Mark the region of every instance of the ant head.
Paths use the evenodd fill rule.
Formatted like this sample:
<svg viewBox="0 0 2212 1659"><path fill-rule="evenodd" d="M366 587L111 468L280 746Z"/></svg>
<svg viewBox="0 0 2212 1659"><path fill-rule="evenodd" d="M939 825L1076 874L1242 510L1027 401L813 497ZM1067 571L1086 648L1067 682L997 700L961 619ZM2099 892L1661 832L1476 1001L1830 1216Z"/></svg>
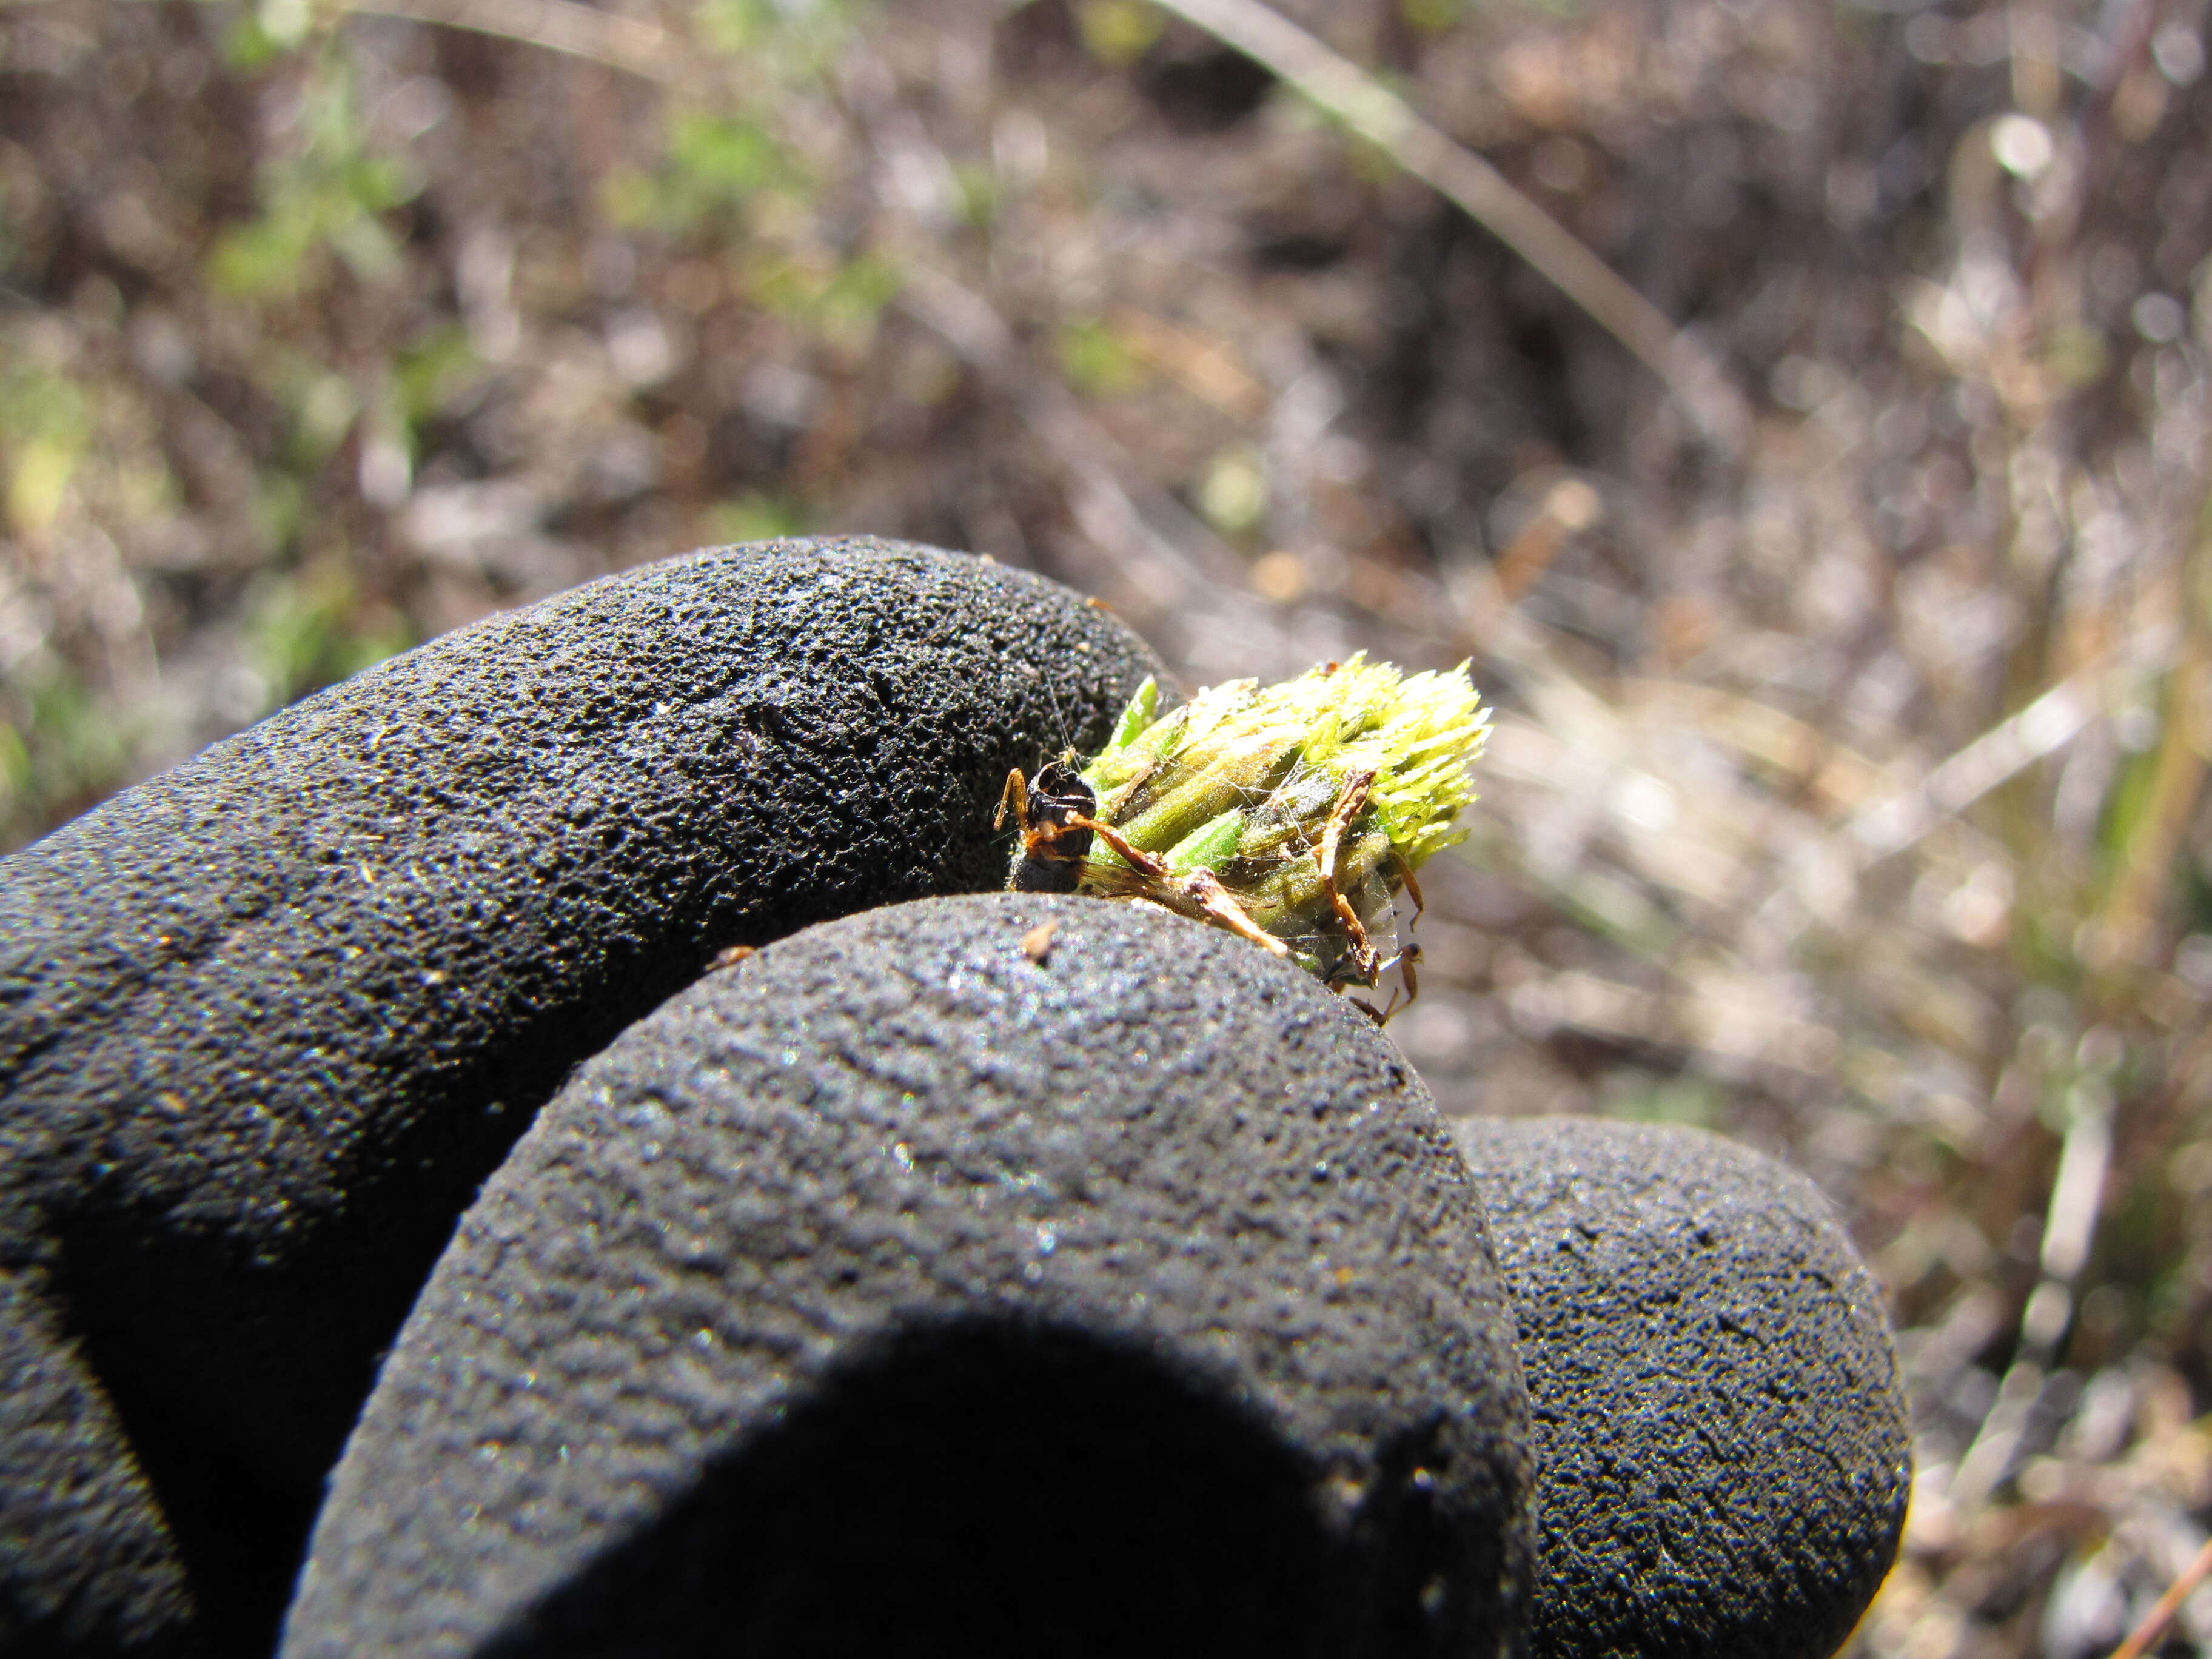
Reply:
<svg viewBox="0 0 2212 1659"><path fill-rule="evenodd" d="M1090 816L1097 808L1096 794L1080 776L1073 751L1060 758L1045 763L1030 785L1030 810L1034 818L1056 825L1065 825L1072 817Z"/></svg>
<svg viewBox="0 0 2212 1659"><path fill-rule="evenodd" d="M1068 761L1054 761L1041 768L1033 785L1026 785L1018 770L1010 776L1007 793L1017 811L1018 838L1008 885L1016 891L1065 893L1077 891L1083 862L1091 850L1094 832L1089 816L1096 806L1096 797Z"/></svg>

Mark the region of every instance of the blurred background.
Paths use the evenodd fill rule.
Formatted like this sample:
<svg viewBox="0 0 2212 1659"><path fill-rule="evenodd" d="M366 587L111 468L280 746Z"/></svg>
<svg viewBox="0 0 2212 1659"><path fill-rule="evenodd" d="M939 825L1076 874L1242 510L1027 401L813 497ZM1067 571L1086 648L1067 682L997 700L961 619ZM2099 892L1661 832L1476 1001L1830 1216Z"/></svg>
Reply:
<svg viewBox="0 0 2212 1659"><path fill-rule="evenodd" d="M1450 1111L1599 1113L1709 1125L1791 1160L1839 1204L1890 1295L1917 1408L1921 1472L1904 1555L1852 1650L1915 1658L2106 1653L2198 1554L2212 1516L2212 546L2205 540L2212 120L2200 0L1276 0L1366 76L1336 84L1420 110L1456 166L1537 207L1686 331L1648 365L1523 255L1413 174L1389 130L1348 125L1181 17L1139 0L392 0L387 4L0 0L0 848L11 848L289 700L486 612L701 543L860 530L988 553L1098 595L1197 684L1371 650L1412 667L1467 658L1501 712L1469 845L1431 867L1422 1001L1390 1027ZM2212 1589L2154 1650L2212 1655Z"/></svg>

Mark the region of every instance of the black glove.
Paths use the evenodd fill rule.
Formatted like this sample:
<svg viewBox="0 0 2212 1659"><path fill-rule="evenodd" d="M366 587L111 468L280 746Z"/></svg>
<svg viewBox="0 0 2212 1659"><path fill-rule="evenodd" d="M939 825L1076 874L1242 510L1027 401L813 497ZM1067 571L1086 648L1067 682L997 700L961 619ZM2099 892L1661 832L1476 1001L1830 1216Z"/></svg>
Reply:
<svg viewBox="0 0 2212 1659"><path fill-rule="evenodd" d="M1389 1044L1289 968L1189 923L1127 906L1003 897L857 918L709 977L580 1072L483 1198L436 1273L338 1474L289 1638L299 1651L666 1651L744 1632L775 1648L860 1630L933 1587L1060 1620L1048 1651L1208 1616L1225 1644L1333 1652L1512 1651L1528 1615L1523 1410L1502 1304L1462 1171ZM697 976L719 951L902 898L1000 885L989 810L1009 767L1097 743L1150 659L1122 629L1047 583L927 550L856 542L743 549L653 568L461 632L278 716L10 860L0 902L0 1646L13 1651L265 1650L326 1471L390 1337L473 1191L573 1066ZM1808 1402L1871 1425L1850 1475L1890 1527L1796 1577L1786 1540L1717 1596L1717 1622L1757 1631L1768 1607L1861 1605L1893 1546L1901 1435L1884 1333L1844 1323L1860 1348ZM1131 1580L997 1571L961 1544L963 1526ZM1653 1486L1638 1513L1692 1533L1711 1516ZM1761 1291L1832 1301L1836 1274ZM1634 1424L1594 1424L1626 1460L1640 1455ZM931 1138L886 1140L895 1099ZM1578 1582L1547 1558L1540 1592Z"/></svg>
<svg viewBox="0 0 2212 1659"><path fill-rule="evenodd" d="M48 1626L93 1648L191 1624L188 1596L224 1651L240 1651L231 1620L272 1626L327 1472L392 1335L473 1191L572 1066L696 976L715 952L872 905L1003 882L990 812L1007 770L1067 744L1096 745L1153 659L1124 627L1053 585L974 559L864 540L713 552L598 583L446 637L289 709L118 798L8 860L0 889L0 1261L9 1352L39 1355L36 1388L11 1389L8 1409L30 1424L0 1438L0 1505L24 1549L0 1549L0 1646Z"/></svg>
<svg viewBox="0 0 2212 1659"><path fill-rule="evenodd" d="M1242 939L1145 905L1005 893L898 906L810 930L695 987L628 1031L556 1095L469 1212L411 1315L336 1476L287 1633L286 1655L929 1654L1509 1655L1519 1650L1528 1573L1526 1398L1474 1186L1421 1085L1364 1015Z"/></svg>
<svg viewBox="0 0 2212 1659"><path fill-rule="evenodd" d="M1878 1287L1831 1206L1805 1179L1757 1153L1693 1128L1572 1118L1498 1120L1465 1116L1452 1124L1491 1218L1492 1242L1516 1309L1520 1351L1534 1407L1539 1568L1533 1607L1534 1659L1824 1659L1844 1640L1887 1573L1899 1541L1912 1478L1908 1411Z"/></svg>

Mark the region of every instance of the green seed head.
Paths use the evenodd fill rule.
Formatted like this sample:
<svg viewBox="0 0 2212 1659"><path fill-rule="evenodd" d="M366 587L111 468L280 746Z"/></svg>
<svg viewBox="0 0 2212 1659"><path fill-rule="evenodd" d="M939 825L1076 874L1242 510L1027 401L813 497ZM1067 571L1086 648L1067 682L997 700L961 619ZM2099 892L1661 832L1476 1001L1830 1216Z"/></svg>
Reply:
<svg viewBox="0 0 2212 1659"><path fill-rule="evenodd" d="M1453 821L1475 797L1467 769L1487 738L1488 716L1462 665L1455 671L1405 675L1389 664L1367 662L1364 653L1269 688L1247 679L1210 688L1173 713L1159 715L1158 687L1147 680L1124 713L1110 743L1081 775L1098 801L1095 815L1140 851L1160 857L1177 877L1208 871L1260 928L1285 942L1307 967L1328 980L1371 979L1372 967L1346 969L1360 957L1325 880L1321 859L1332 817L1339 819L1333 869L1337 890L1365 925L1384 914L1409 872L1466 835ZM1158 897L1102 837L1082 867L1080 890Z"/></svg>

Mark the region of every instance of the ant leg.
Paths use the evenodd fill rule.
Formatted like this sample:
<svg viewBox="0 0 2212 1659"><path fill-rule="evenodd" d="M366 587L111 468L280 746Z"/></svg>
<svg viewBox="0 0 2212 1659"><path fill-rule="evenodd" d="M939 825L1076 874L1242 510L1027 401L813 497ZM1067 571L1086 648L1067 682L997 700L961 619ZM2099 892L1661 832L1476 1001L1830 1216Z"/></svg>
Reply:
<svg viewBox="0 0 2212 1659"><path fill-rule="evenodd" d="M1164 881L1173 879L1167 864L1156 855L1137 848L1113 827L1086 817L1077 817L1069 819L1068 829L1090 830L1133 868L1147 877Z"/></svg>
<svg viewBox="0 0 2212 1659"><path fill-rule="evenodd" d="M1425 896L1411 866L1394 844L1391 854L1407 892L1413 899L1415 908L1407 923L1409 927L1418 921L1425 908Z"/></svg>
<svg viewBox="0 0 2212 1659"><path fill-rule="evenodd" d="M1401 979L1406 992L1406 1006L1409 1007L1418 1000L1420 994L1417 965L1421 957L1421 949L1417 942L1408 941L1401 951L1398 961Z"/></svg>
<svg viewBox="0 0 2212 1659"><path fill-rule="evenodd" d="M1317 860L1325 891L1338 918L1342 921L1351 939L1353 962L1365 982L1371 985L1379 973L1379 958L1365 927L1336 884L1336 865L1342 834L1365 805L1376 775L1372 770L1352 774L1346 780L1325 828Z"/></svg>
<svg viewBox="0 0 2212 1659"><path fill-rule="evenodd" d="M1200 869L1176 883L1182 893L1206 913L1230 931L1267 949L1274 955L1286 958L1291 954L1287 944L1262 930L1210 870Z"/></svg>
<svg viewBox="0 0 2212 1659"><path fill-rule="evenodd" d="M1282 957L1291 954L1285 943L1260 927L1212 872L1202 867L1186 877L1177 877L1160 857L1133 846L1115 829L1091 818L1076 818L1070 827L1089 829L1141 875L1177 896L1232 933Z"/></svg>
<svg viewBox="0 0 2212 1659"><path fill-rule="evenodd" d="M1010 771L993 820L994 831L1003 828L1011 805L1018 828L1023 834L1026 846L1030 817L1024 775L1019 768L1015 768Z"/></svg>
<svg viewBox="0 0 2212 1659"><path fill-rule="evenodd" d="M1395 965L1400 967L1402 986L1394 988L1385 1006L1380 1011L1364 999L1352 997L1346 999L1380 1025L1386 1027L1391 1019L1404 1008L1410 1008L1419 996L1418 977L1414 965L1420 955L1419 945L1410 944L1396 960ZM1405 993L1401 1009L1401 989Z"/></svg>
<svg viewBox="0 0 2212 1659"><path fill-rule="evenodd" d="M1139 872L1178 895L1230 931L1281 957L1290 957L1289 946L1256 925L1212 871L1201 868L1185 877L1177 877L1160 857L1136 848L1114 828L1088 818L1073 819L1072 827L1088 828Z"/></svg>
<svg viewBox="0 0 2212 1659"><path fill-rule="evenodd" d="M1405 1006L1411 1007L1420 994L1417 965L1423 954L1419 942L1409 938L1401 949L1395 959L1405 993ZM1424 896L1409 864L1393 845L1392 855L1401 878L1414 902L1415 909L1406 923L1409 933L1426 907ZM1380 1018L1385 1024L1398 1006L1395 990Z"/></svg>

